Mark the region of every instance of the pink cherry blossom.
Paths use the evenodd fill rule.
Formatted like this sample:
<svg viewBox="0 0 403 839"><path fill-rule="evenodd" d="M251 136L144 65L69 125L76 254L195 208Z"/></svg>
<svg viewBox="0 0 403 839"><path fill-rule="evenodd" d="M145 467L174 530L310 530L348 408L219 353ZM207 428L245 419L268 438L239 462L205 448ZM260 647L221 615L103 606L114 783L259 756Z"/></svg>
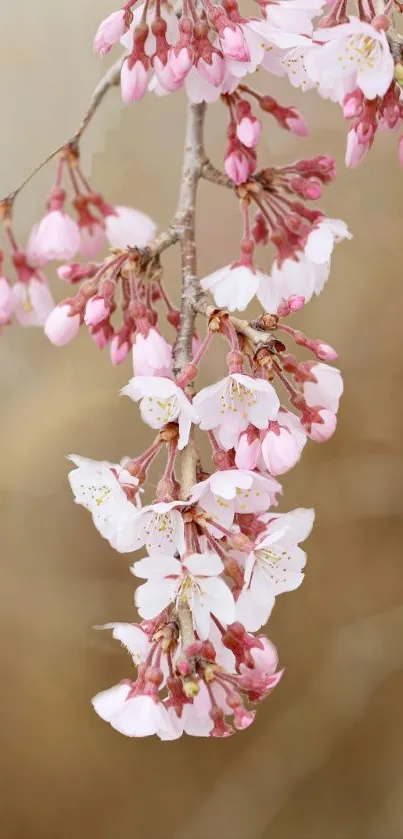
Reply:
<svg viewBox="0 0 403 839"><path fill-rule="evenodd" d="M182 449L188 442L191 424L197 421L197 415L194 407L181 389L172 380L163 377L135 376L121 391L122 395L127 395L134 401L140 401L140 411L143 421L155 429L159 429L169 422L178 421L179 427L178 449Z"/></svg>
<svg viewBox="0 0 403 839"><path fill-rule="evenodd" d="M156 231L156 224L149 216L133 208L121 206L113 207L114 213L107 216L105 220L105 233L111 247L118 248L133 247L144 248L154 238Z"/></svg>
<svg viewBox="0 0 403 839"><path fill-rule="evenodd" d="M77 223L68 215L61 210L54 209L48 212L38 224L33 228L27 250L28 259L33 258L34 264L43 265L47 262L54 260L71 260L77 252L80 246L80 232Z"/></svg>
<svg viewBox="0 0 403 839"><path fill-rule="evenodd" d="M323 407L336 414L339 406L339 401L343 391L343 381L340 371L336 368L323 363L309 365L310 378L304 382L303 391L305 400L308 405L313 407L318 405Z"/></svg>
<svg viewBox="0 0 403 839"><path fill-rule="evenodd" d="M133 344L133 367L135 375L140 376L153 376L168 377L172 376L172 347L155 328L150 328L145 336L141 332L137 332Z"/></svg>
<svg viewBox="0 0 403 839"><path fill-rule="evenodd" d="M17 282L12 286L13 310L18 321L23 327L34 326L44 326L48 316L55 306L50 290L45 279L36 274L27 282Z"/></svg>
<svg viewBox="0 0 403 839"><path fill-rule="evenodd" d="M138 610L143 618L149 619L158 616L170 603L182 600L188 604L192 614L195 629L202 640L208 637L211 613L225 624L233 622L235 611L234 601L230 590L220 576L223 570L223 563L217 555L212 553L203 554L192 554L181 561L171 556L154 555L135 563L132 572L148 581L136 589L135 599Z"/></svg>
<svg viewBox="0 0 403 839"><path fill-rule="evenodd" d="M302 570L306 562L306 554L298 547L298 543L305 540L311 531L314 519L314 510L297 509L288 513L269 518L266 532L256 542L254 549L247 557L245 567L245 584L236 604L236 616L249 631L256 631L266 623L273 608L276 595L293 590L301 585L304 576Z"/></svg>
<svg viewBox="0 0 403 839"><path fill-rule="evenodd" d="M236 442L240 434L251 423L262 430L266 429L270 420L276 419L280 405L278 397L273 387L269 382L262 379L255 379L241 373L234 373L215 384L204 388L195 397L193 403L200 420L200 426L201 430L216 429L221 443L227 449L231 448Z"/></svg>
<svg viewBox="0 0 403 839"><path fill-rule="evenodd" d="M317 411L318 417L318 421L314 420L307 431L309 437L316 442L326 442L334 434L337 424L337 418L335 413L327 409L321 409Z"/></svg>
<svg viewBox="0 0 403 839"><path fill-rule="evenodd" d="M103 56L109 52L113 45L119 41L127 30L126 17L124 10L119 10L110 14L107 18L103 20L99 26L94 39L94 49Z"/></svg>
<svg viewBox="0 0 403 839"><path fill-rule="evenodd" d="M81 319L79 314L72 313L71 303L67 301L55 307L52 312L48 315L44 328L45 334L54 346L64 346L76 337L80 328Z"/></svg>

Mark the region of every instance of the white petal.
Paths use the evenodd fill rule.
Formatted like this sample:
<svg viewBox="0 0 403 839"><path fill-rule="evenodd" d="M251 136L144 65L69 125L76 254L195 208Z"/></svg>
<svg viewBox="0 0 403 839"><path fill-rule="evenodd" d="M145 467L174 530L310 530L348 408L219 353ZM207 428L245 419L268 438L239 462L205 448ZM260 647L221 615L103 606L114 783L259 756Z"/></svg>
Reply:
<svg viewBox="0 0 403 839"><path fill-rule="evenodd" d="M218 555L214 553L204 553L202 554L192 554L184 560L184 563L191 573L195 575L206 576L214 576L221 573L224 567L222 562Z"/></svg>
<svg viewBox="0 0 403 839"><path fill-rule="evenodd" d="M209 609L219 620L225 624L229 624L233 622L235 618L235 605L233 596L231 591L227 585L221 578L214 577L204 579L202 583L204 600Z"/></svg>
<svg viewBox="0 0 403 839"><path fill-rule="evenodd" d="M175 590L176 581L166 580L155 581L154 579L138 587L135 593L135 603L142 618L147 620L156 617L172 602Z"/></svg>

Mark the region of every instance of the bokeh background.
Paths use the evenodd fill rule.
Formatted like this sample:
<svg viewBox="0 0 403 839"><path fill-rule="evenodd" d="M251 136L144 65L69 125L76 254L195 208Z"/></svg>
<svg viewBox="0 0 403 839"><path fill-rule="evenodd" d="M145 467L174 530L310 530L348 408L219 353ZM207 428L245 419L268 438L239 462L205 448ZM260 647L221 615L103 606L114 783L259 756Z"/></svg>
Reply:
<svg viewBox="0 0 403 839"><path fill-rule="evenodd" d="M1 499L0 624L0 839L253 839L399 839L403 836L402 701L403 620L402 517L403 478L402 175L397 166L395 136L379 136L370 157L357 172L343 169L345 127L337 108L310 93L304 97L268 76L258 84L287 103L301 104L312 129L311 137L301 142L267 121L262 157L268 165L324 151L336 155L340 174L321 202L329 215L342 216L355 232L353 241L337 247L331 279L323 295L297 317L302 329L337 346L346 383L337 436L325 446L308 445L301 463L285 480L284 510L299 505L315 506L318 519L310 542L307 577L301 590L279 599L268 629L287 671L281 685L261 707L254 727L225 742L184 739L173 743L126 740L97 718L89 705L92 694L131 674L130 659L108 636L90 628L109 620L133 620L130 557L116 556L94 529L88 514L72 502L66 478L69 451L111 461L140 451L150 435L140 424L136 406L116 395L131 373L129 362L115 370L84 333L70 347L53 349L40 331L6 328L0 343L0 495ZM49 151L73 134L102 70L91 48L95 26L111 9L109 0L23 1L0 5L0 195L8 193ZM184 97L148 98L126 110L114 90L96 116L82 143L84 169L110 202L137 205L166 226L176 201L184 119ZM230 193L208 184L201 185L198 236L201 274L234 258L240 233L239 213ZM42 210L53 170L51 165L18 198L15 223L22 240ZM224 112L218 103L208 115L207 149L217 164L224 150ZM173 295L179 284L177 254L169 254L165 262ZM203 379L216 372L216 358L211 354ZM52 277L56 298L67 293Z"/></svg>

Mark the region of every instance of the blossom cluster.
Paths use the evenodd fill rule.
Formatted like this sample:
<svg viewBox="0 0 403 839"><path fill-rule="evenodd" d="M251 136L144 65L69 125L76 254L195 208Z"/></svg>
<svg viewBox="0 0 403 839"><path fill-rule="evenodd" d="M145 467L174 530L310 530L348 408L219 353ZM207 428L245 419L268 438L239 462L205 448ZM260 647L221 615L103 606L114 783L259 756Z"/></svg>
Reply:
<svg viewBox="0 0 403 839"><path fill-rule="evenodd" d="M334 434L343 386L340 370L332 366L338 355L329 344L290 325L289 319L325 288L335 244L352 237L344 221L328 217L316 203L335 176L334 160L326 153L267 168L257 167L265 115L300 139L309 132L302 113L251 87L247 78L260 69L274 77L287 76L293 88L312 89L339 104L349 124L346 165L357 166L372 145L377 128L396 128L403 118L399 79L403 77L398 38L391 24L391 6L375 11L371 0L360 0L356 15L347 15L345 0L259 0L259 15L244 17L236 0L185 0L174 8L165 0L129 3L102 22L95 36L94 48L103 56L121 41L120 92L125 103L136 102L150 90L160 97L183 88L193 107L219 100L228 120L221 172L198 147L197 175L231 190L243 218L238 252L228 264L195 281L190 337L180 362L178 348L183 342L184 290L179 308L167 293L162 258L165 248L183 240L184 208L180 207L169 228L159 233L153 220L139 211L109 203L89 183L80 166L78 140L69 141L61 151L43 217L33 227L25 250L17 243L12 214L16 192L0 202L0 208L17 281L10 283L0 250L0 327L15 319L23 326L40 326L54 346L67 345L84 326L99 349L109 348L112 364L121 364L131 354L134 374L122 393L138 404L142 420L157 433L146 450L117 464L70 455L75 467L68 476L77 503L89 510L96 528L117 553L142 552L130 569L140 581L133 595L140 622L105 624L131 655L135 674L94 697L93 704L98 715L123 734L174 739L183 734L224 737L253 723L256 705L275 688L281 677L275 648L263 632L278 596L301 586L307 556L300 545L311 533L314 510L301 508L283 513L276 509L283 489L278 479L297 464L308 441L325 442ZM198 374L210 345L218 336L228 344L226 377L196 390ZM55 305L43 268L55 263L58 277L72 288L69 296ZM151 464L165 456L162 475L150 504L142 501ZM255 321L240 320L233 312L243 312L255 296L264 310ZM271 247L271 266L256 261L257 246ZM196 311L205 317L208 329L195 329Z"/></svg>

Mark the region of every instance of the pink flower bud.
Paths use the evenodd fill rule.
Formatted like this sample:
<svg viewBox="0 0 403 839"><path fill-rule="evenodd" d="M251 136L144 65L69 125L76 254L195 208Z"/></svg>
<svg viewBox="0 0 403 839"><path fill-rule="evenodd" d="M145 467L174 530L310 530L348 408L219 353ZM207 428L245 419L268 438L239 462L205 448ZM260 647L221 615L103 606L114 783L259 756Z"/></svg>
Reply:
<svg viewBox="0 0 403 839"><path fill-rule="evenodd" d="M4 276L0 276L0 327L8 323L13 310L13 299L12 290L9 281Z"/></svg>
<svg viewBox="0 0 403 839"><path fill-rule="evenodd" d="M250 117L244 117L238 124L236 130L237 136L242 144L249 148L255 147L259 143L261 132L261 123L256 118Z"/></svg>
<svg viewBox="0 0 403 839"><path fill-rule="evenodd" d="M227 25L219 32L220 41L222 49L227 58L243 62L250 61L250 51L244 36L242 30L239 26L231 26Z"/></svg>
<svg viewBox="0 0 403 839"><path fill-rule="evenodd" d="M290 132L297 136L301 137L305 137L309 135L309 129L307 124L301 113L294 108L290 108L290 114L286 116L284 121L287 128Z"/></svg>
<svg viewBox="0 0 403 839"><path fill-rule="evenodd" d="M71 315L71 306L70 302L64 302L55 307L48 317L44 327L45 334L52 343L57 346L62 346L67 344L78 334L80 326L80 314L75 314Z"/></svg>
<svg viewBox="0 0 403 839"><path fill-rule="evenodd" d="M251 440L249 438L248 431L241 433L236 450L235 462L238 469L242 469L253 470L258 464L261 452L261 445L258 436Z"/></svg>
<svg viewBox="0 0 403 839"><path fill-rule="evenodd" d="M125 59L122 64L121 77L121 93L122 101L126 104L138 101L144 96L147 90L148 76L148 72L145 65L145 61L136 60L132 67L129 59Z"/></svg>
<svg viewBox="0 0 403 839"><path fill-rule="evenodd" d="M346 95L343 100L343 114L344 118L349 119L356 118L362 115L363 107L363 100L364 98L361 90L358 87L357 89L347 94Z"/></svg>
<svg viewBox="0 0 403 839"><path fill-rule="evenodd" d="M84 319L87 326L95 326L106 318L110 312L110 307L101 295L96 295L89 299L86 305Z"/></svg>
<svg viewBox="0 0 403 839"><path fill-rule="evenodd" d="M105 231L101 224L97 222L84 226L80 226L80 253L87 259L93 259L103 247L105 239Z"/></svg>
<svg viewBox="0 0 403 839"><path fill-rule="evenodd" d="M322 408L317 411L318 416L322 422L312 422L310 430L308 432L309 437L316 442L325 442L332 436L335 431L337 424L337 417L332 411Z"/></svg>
<svg viewBox="0 0 403 839"><path fill-rule="evenodd" d="M127 30L130 24L132 16L131 13L128 14L122 9L112 13L105 19L100 24L94 38L94 50L103 56L109 52L113 45L117 43Z"/></svg>
<svg viewBox="0 0 403 839"><path fill-rule="evenodd" d="M403 136L401 136L399 140L398 149L398 160L400 165L403 165Z"/></svg>
<svg viewBox="0 0 403 839"><path fill-rule="evenodd" d="M249 161L245 154L239 151L232 151L225 157L224 166L226 173L234 182L237 186L243 183L248 179L250 172Z"/></svg>
<svg viewBox="0 0 403 839"><path fill-rule="evenodd" d="M126 358L130 350L130 346L128 341L126 340L121 343L120 340L120 336L116 335L112 340L110 346L110 355L112 364L116 366L122 363Z"/></svg>
<svg viewBox="0 0 403 839"><path fill-rule="evenodd" d="M150 217L136 209L123 206L115 206L113 209L113 214L108 215L105 220L105 232L110 245L115 248L120 248L133 247L144 248L154 238L156 231L156 224Z"/></svg>
<svg viewBox="0 0 403 839"><path fill-rule="evenodd" d="M370 144L366 142L360 143L357 136L355 129L351 129L347 135L347 143L346 148L345 163L348 168L356 168L369 150Z"/></svg>
<svg viewBox="0 0 403 839"><path fill-rule="evenodd" d="M183 79L176 80L172 71L171 65L168 60L165 64L157 54L152 61L152 66L159 84L166 92L174 92L182 87Z"/></svg>
<svg viewBox="0 0 403 839"><path fill-rule="evenodd" d="M305 297L298 295L290 295L287 299L282 301L278 306L277 313L280 317L284 317L299 310L305 303Z"/></svg>
<svg viewBox="0 0 403 839"><path fill-rule="evenodd" d="M133 362L134 374L138 376L157 376L172 377L172 348L163 337L156 329L150 328L146 337L140 332L137 333L133 344Z"/></svg>
<svg viewBox="0 0 403 839"><path fill-rule="evenodd" d="M317 357L322 361L334 361L337 359L338 355L334 348L327 344L319 341L315 341L314 344L314 350Z"/></svg>
<svg viewBox="0 0 403 839"><path fill-rule="evenodd" d="M79 282L84 279L92 278L98 270L98 266L95 264L89 264L83 265L79 263L72 263L59 266L56 270L60 280L64 281L70 284L73 284Z"/></svg>
<svg viewBox="0 0 403 839"><path fill-rule="evenodd" d="M192 63L192 56L188 47L184 46L177 53L174 48L170 50L169 56L168 60L173 77L176 82L180 84L182 83L190 70Z"/></svg>
<svg viewBox="0 0 403 839"><path fill-rule="evenodd" d="M218 52L213 52L211 56L211 63L202 58L199 59L197 63L197 69L203 78L204 78L214 86L219 87L223 82L225 70L225 63L223 58Z"/></svg>
<svg viewBox="0 0 403 839"><path fill-rule="evenodd" d="M270 422L269 427L262 442L262 454L267 470L274 476L283 474L293 468L300 458L302 449L298 440L288 429L283 427L277 422Z"/></svg>

